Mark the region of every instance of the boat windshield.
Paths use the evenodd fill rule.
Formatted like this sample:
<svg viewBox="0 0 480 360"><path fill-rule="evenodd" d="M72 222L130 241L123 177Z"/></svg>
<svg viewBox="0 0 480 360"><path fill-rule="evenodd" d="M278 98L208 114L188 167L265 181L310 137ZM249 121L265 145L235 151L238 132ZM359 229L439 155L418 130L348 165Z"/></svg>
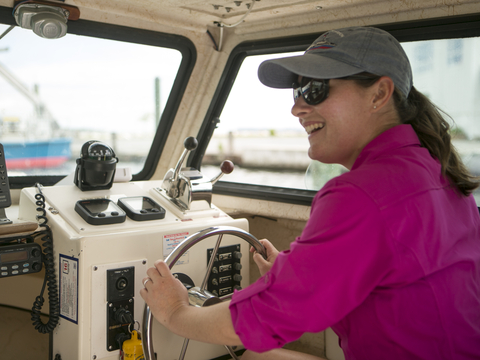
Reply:
<svg viewBox="0 0 480 360"><path fill-rule="evenodd" d="M318 190L329 180L348 170L339 165L319 163L308 158L307 152L309 145L307 135L291 112L293 102L292 89L272 89L265 86L258 81L257 70L261 62L271 58L297 55L302 53L275 53L277 54L249 56L244 60L220 117L221 121L213 136L203 161L202 171L210 176L214 174L220 162L227 158L233 159L236 165L235 171L221 180L236 183L240 183L306 190ZM472 38L433 40L402 43L412 65L415 87L432 100L437 106L448 114L446 118L452 127L452 135L453 143L473 176L480 176L480 126L478 122L480 111L479 101L480 91L480 37ZM480 188L474 194L480 206Z"/></svg>
<svg viewBox="0 0 480 360"><path fill-rule="evenodd" d="M36 175L67 175L73 172L83 144L90 140L99 140L111 146L120 160L119 167L129 167L134 175L142 170L164 108L182 59L181 53L176 50L154 46L68 34L62 38L54 40L41 38L31 31L16 27L6 34L10 26L0 24L0 56L0 142L4 147L9 176Z"/></svg>

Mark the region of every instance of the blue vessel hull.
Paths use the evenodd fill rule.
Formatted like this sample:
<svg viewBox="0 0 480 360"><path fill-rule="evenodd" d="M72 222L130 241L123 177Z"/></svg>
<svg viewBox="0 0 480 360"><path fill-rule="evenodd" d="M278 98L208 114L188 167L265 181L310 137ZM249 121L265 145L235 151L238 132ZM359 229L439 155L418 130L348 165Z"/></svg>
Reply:
<svg viewBox="0 0 480 360"><path fill-rule="evenodd" d="M57 167L69 160L71 156L71 148L70 150L71 139L65 138L58 139L37 141L13 142L7 141L3 143L7 168L11 169L48 168Z"/></svg>

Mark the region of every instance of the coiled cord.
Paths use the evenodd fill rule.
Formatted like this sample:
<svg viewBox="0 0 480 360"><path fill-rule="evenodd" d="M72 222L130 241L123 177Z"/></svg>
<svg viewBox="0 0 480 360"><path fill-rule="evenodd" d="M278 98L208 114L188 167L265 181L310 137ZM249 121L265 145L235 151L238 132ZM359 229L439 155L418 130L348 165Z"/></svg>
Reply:
<svg viewBox="0 0 480 360"><path fill-rule="evenodd" d="M38 234L43 242L44 251L43 262L45 266L45 274L44 281L40 295L35 298L31 313L31 319L36 330L44 334L53 332L59 321L59 310L60 312L58 289L54 265L53 246L53 242L51 230L47 224L48 220L46 216L45 205L45 198L41 190L41 184L36 184L39 192L35 195L37 210L42 215L37 215L39 226L44 229L36 233ZM49 311L49 319L47 323L43 323L40 317L42 307L45 301L43 295L46 287L48 287Z"/></svg>

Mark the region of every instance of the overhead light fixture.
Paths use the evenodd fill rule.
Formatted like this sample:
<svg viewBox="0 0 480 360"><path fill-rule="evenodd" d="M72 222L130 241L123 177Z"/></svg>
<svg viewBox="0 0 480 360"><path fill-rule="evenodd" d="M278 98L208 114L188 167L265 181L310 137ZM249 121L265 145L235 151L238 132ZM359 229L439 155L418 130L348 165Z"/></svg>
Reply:
<svg viewBox="0 0 480 360"><path fill-rule="evenodd" d="M50 5L46 2L38 3L28 1L19 4L14 10L14 17L18 25L23 28L33 30L34 33L43 38L50 39L57 39L63 37L67 32L67 20L77 20L79 17L79 13L78 8L69 6L56 6L56 4Z"/></svg>

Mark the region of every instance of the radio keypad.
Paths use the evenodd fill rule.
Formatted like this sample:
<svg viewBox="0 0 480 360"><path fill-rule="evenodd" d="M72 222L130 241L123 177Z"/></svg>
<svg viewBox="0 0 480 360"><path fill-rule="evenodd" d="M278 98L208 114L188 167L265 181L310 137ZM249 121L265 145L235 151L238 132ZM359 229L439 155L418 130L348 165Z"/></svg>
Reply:
<svg viewBox="0 0 480 360"><path fill-rule="evenodd" d="M1 246L0 249L0 277L5 277L26 274L40 271L42 268L42 260L41 255L42 253L40 245L33 243L27 244L20 244Z"/></svg>
<svg viewBox="0 0 480 360"><path fill-rule="evenodd" d="M0 276L8 276L17 275L21 273L27 273L31 271L30 267L30 263L23 263L25 264L21 264L22 269L20 271L20 266L17 264L8 265L6 266L4 265L0 267ZM37 262L32 263L32 266L33 265L37 264Z"/></svg>

